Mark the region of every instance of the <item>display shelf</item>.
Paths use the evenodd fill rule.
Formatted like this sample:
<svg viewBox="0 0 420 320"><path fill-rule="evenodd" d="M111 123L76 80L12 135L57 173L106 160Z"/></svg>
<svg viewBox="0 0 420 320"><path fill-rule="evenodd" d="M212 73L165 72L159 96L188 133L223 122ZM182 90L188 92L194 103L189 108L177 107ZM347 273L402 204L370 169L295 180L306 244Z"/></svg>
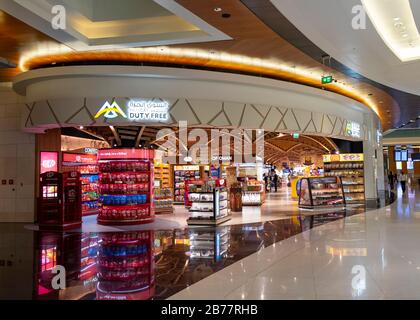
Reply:
<svg viewBox="0 0 420 320"><path fill-rule="evenodd" d="M299 208L308 208L312 209L317 207L321 207L338 205L345 206L345 201L343 189L340 177L313 177L311 178L302 178L300 185Z"/></svg>
<svg viewBox="0 0 420 320"><path fill-rule="evenodd" d="M325 177L332 177L336 176L341 178L343 187L358 186L363 188L359 193L360 195L364 194L364 169L363 156L362 154L346 154L340 155L324 156L324 162L328 161L328 163L324 163ZM350 189L344 188L343 191L346 202L355 202L364 203L365 199L364 195L358 197L354 200L348 200L350 199L354 199L347 194L352 193ZM354 183L350 183L353 181Z"/></svg>
<svg viewBox="0 0 420 320"><path fill-rule="evenodd" d="M170 172L171 166L168 164L164 164L159 162L155 160L154 163L154 172L155 180L159 180L159 187L165 189L172 188L173 186L171 180L171 170Z"/></svg>
<svg viewBox="0 0 420 320"><path fill-rule="evenodd" d="M200 224L216 225L224 222L230 219L230 215L228 207L227 192L224 186L224 179L218 179L213 181L208 181L193 186L191 185L193 192L188 193L189 201L191 204L189 211L189 217L187 221L188 224ZM196 191L199 187L201 191ZM221 194L223 198L221 201Z"/></svg>
<svg viewBox="0 0 420 320"><path fill-rule="evenodd" d="M185 198L185 180L200 180L201 176L200 171L200 166L174 166L174 204L185 204L186 199Z"/></svg>
<svg viewBox="0 0 420 320"><path fill-rule="evenodd" d="M168 213L173 213L173 194L171 189L169 188L157 188L156 190L155 188L154 201L155 213L159 214Z"/></svg>
<svg viewBox="0 0 420 320"><path fill-rule="evenodd" d="M100 173L99 177L100 203L100 210L98 218L98 223L107 225L120 224L137 224L148 223L154 220L153 191L154 193L153 164L153 158L154 154L153 150L137 149L103 149L98 152L99 169Z"/></svg>

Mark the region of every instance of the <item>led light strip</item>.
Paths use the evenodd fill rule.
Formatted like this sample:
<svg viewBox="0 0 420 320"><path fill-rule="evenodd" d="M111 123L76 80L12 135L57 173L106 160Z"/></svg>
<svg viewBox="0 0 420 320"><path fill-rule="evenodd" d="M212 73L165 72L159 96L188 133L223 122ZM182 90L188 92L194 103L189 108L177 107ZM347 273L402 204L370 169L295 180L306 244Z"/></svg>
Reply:
<svg viewBox="0 0 420 320"><path fill-rule="evenodd" d="M274 74L278 72L282 72L288 77L296 78L301 76L306 81L319 84L323 75L318 72L306 70L298 66L292 66L278 60L270 59L263 59L234 54L218 51L209 51L200 49L180 48L176 48L163 46L155 47L135 48L121 49L109 51L91 52L75 52L65 46L45 48L39 47L27 53L24 53L20 59L19 66L22 71L27 71L37 61L45 60L45 64L55 63L57 61L85 61L94 55L97 58L108 58L113 55L122 59L132 59L140 62L142 58L146 60L161 62L176 63L181 61L185 63L192 62L198 65L212 66L212 62L217 66L229 65L237 67L231 69L237 69L258 70L259 73ZM350 86L341 82L334 82L327 85L336 92L340 90L353 99L361 101L379 115L378 108L372 100Z"/></svg>
<svg viewBox="0 0 420 320"><path fill-rule="evenodd" d="M420 37L410 4L409 0L361 0L364 7L377 32L385 43L396 56L403 62L405 62L420 59Z"/></svg>

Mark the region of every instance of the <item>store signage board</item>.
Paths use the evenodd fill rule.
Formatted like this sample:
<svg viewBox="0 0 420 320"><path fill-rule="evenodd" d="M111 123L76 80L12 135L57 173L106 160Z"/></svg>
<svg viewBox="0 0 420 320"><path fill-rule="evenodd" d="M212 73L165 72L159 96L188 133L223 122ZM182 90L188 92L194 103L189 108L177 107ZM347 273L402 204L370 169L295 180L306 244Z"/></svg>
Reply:
<svg viewBox="0 0 420 320"><path fill-rule="evenodd" d="M46 172L57 172L58 170L58 152L40 152L40 174L42 174Z"/></svg>
<svg viewBox="0 0 420 320"><path fill-rule="evenodd" d="M196 165L186 165L184 166L175 166L175 170L176 170L183 171L181 170L188 171L196 171L200 170L200 166Z"/></svg>
<svg viewBox="0 0 420 320"><path fill-rule="evenodd" d="M84 148L84 153L89 154L96 154L98 153L98 149L94 148L86 147L88 148Z"/></svg>
<svg viewBox="0 0 420 320"><path fill-rule="evenodd" d="M361 127L359 123L353 122L349 121L351 122L347 122L346 129L346 135L355 138L361 138Z"/></svg>
<svg viewBox="0 0 420 320"><path fill-rule="evenodd" d="M97 160L97 158L96 154L81 154L67 153L63 153L63 163L72 163L91 164L96 164Z"/></svg>
<svg viewBox="0 0 420 320"><path fill-rule="evenodd" d="M345 162L360 161L364 161L364 154L326 154L328 155L323 155L323 161L324 163L335 162Z"/></svg>
<svg viewBox="0 0 420 320"><path fill-rule="evenodd" d="M123 159L153 159L154 157L154 150L138 149L103 149L98 151L98 160L102 160Z"/></svg>
<svg viewBox="0 0 420 320"><path fill-rule="evenodd" d="M364 161L364 155L362 154L340 154L340 160L341 162L352 161Z"/></svg>
<svg viewBox="0 0 420 320"><path fill-rule="evenodd" d="M165 122L169 120L169 103L166 101L159 101L137 100L133 100L128 101L127 108L128 118L130 121L147 122Z"/></svg>
<svg viewBox="0 0 420 320"><path fill-rule="evenodd" d="M115 101L110 102L106 101L99 109L95 116L95 119L102 117L106 119L114 119L119 118L134 122L167 122L170 120L169 109L169 103L163 100L159 101L142 99L131 99L124 105Z"/></svg>

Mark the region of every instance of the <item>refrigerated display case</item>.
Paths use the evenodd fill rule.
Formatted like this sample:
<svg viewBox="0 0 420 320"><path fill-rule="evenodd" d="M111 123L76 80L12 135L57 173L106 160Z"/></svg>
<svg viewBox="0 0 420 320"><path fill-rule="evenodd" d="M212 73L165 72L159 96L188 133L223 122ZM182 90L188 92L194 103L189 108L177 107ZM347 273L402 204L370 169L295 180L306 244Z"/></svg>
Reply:
<svg viewBox="0 0 420 320"><path fill-rule="evenodd" d="M139 224L148 223L154 221L154 207L153 199L154 193L153 162L154 150L138 149L103 149L98 152L99 172L100 212L98 216L98 223L108 225Z"/></svg>
<svg viewBox="0 0 420 320"><path fill-rule="evenodd" d="M344 206L345 204L343 189L340 177L314 177L310 178L302 178L300 185L299 208L308 208L312 209L317 207Z"/></svg>

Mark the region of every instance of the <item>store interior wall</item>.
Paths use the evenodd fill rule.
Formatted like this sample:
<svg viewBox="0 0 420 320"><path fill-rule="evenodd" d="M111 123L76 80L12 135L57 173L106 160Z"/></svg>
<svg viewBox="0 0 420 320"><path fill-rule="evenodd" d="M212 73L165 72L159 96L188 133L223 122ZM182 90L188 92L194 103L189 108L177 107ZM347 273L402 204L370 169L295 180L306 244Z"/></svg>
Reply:
<svg viewBox="0 0 420 320"><path fill-rule="evenodd" d="M21 116L23 105L22 106L23 97L17 96L7 84L0 86L0 222L32 222L34 217L34 212L35 148L35 135L27 133L21 132Z"/></svg>

